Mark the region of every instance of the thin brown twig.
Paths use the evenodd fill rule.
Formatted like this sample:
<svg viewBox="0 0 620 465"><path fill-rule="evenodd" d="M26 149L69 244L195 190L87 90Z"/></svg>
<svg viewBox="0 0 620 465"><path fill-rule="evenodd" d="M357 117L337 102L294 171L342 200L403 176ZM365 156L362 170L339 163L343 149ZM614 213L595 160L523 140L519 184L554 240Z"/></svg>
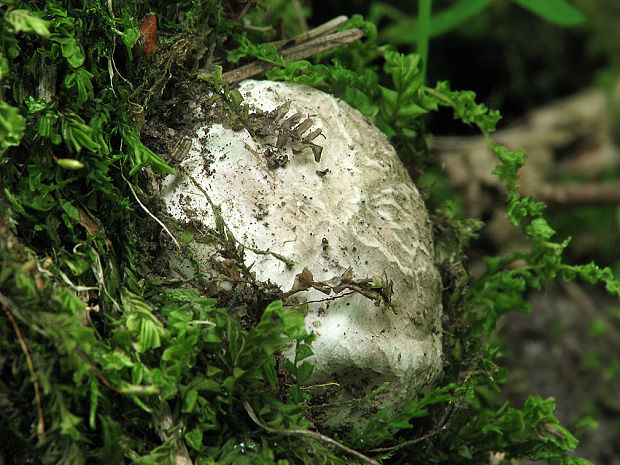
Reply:
<svg viewBox="0 0 620 465"><path fill-rule="evenodd" d="M333 49L352 42L359 39L363 36L363 32L359 29L350 29L344 31L333 33L292 47L281 52L285 62L295 61L307 58L316 54ZM223 74L222 77L223 82L232 83L238 82L266 71L277 65L272 63L261 61L255 61Z"/></svg>
<svg viewBox="0 0 620 465"><path fill-rule="evenodd" d="M138 203L145 212L158 223L171 238L174 243L179 250L181 247L178 241L166 226L165 224L149 211L146 207L140 200L134 188L130 182L125 178L121 171L121 176L127 184L135 198Z"/></svg>
<svg viewBox="0 0 620 465"><path fill-rule="evenodd" d="M576 302L587 314L588 318L592 319L597 318L601 319L611 327L614 324L608 314L599 307L577 282L571 281L560 281L560 284L570 298ZM615 332L609 332L606 337L613 348L620 346L620 335Z"/></svg>
<svg viewBox="0 0 620 465"><path fill-rule="evenodd" d="M327 388L335 386L336 387L341 387L341 385L335 382L328 382L326 383L318 384L306 386L301 386L300 389L303 390L309 390L319 388L327 389Z"/></svg>
<svg viewBox="0 0 620 465"><path fill-rule="evenodd" d="M585 183L572 185L559 183L552 183L548 184L544 184L532 193L535 198L550 203L557 205L565 205L569 206L578 205L615 205L620 204L620 186L613 184Z"/></svg>
<svg viewBox="0 0 620 465"><path fill-rule="evenodd" d="M102 373L90 360L85 353L76 347L74 349L79 356L88 364L95 374L104 385L115 392L125 395L138 394L150 394L159 392L158 388L152 385L142 386L129 386L122 388L117 387L111 383L104 377Z"/></svg>
<svg viewBox="0 0 620 465"><path fill-rule="evenodd" d="M269 44L274 46L278 49L308 41L317 37L323 35L333 32L348 21L348 17L343 15L335 18L317 27L289 39L285 39L269 42Z"/></svg>
<svg viewBox="0 0 620 465"><path fill-rule="evenodd" d="M415 444L431 438L444 431L449 427L457 409L454 405L446 411L440 420L438 424L441 425L434 428L430 431L422 436L393 446L373 449L369 452L379 453L392 452Z"/></svg>
<svg viewBox="0 0 620 465"><path fill-rule="evenodd" d="M163 442L171 439L174 449L172 460L174 465L191 465L193 464L185 443L181 434L173 432L175 430L179 432L183 430L182 425L176 422L169 405L168 402L159 396L160 403L157 410L154 410L152 415L157 433Z"/></svg>
<svg viewBox="0 0 620 465"><path fill-rule="evenodd" d="M302 7L299 1L300 0L292 0L292 4L293 4L300 28L305 32L308 31L308 25L305 18Z"/></svg>
<svg viewBox="0 0 620 465"><path fill-rule="evenodd" d="M101 372L90 360L77 346L74 350L75 350L78 355L87 363L96 375L106 387L118 393L123 393L123 391L109 382L103 375Z"/></svg>
<svg viewBox="0 0 620 465"><path fill-rule="evenodd" d="M351 290L340 294L322 299L306 301L292 307L294 309L302 308L304 306L308 304L315 303L319 303L336 300L355 293L357 291ZM298 292L300 292L303 290L298 290L293 293L288 292L283 295L285 299L293 295Z"/></svg>
<svg viewBox="0 0 620 465"><path fill-rule="evenodd" d="M35 393L35 398L37 407L38 421L37 434L40 442L45 441L45 428L41 403L41 399L39 386L34 369L34 365L27 346L23 338L18 325L9 307L15 307L12 301L1 293L0 294L0 301L4 310L12 324L22 349L26 357L29 370L32 377Z"/></svg>
<svg viewBox="0 0 620 465"><path fill-rule="evenodd" d="M317 432L302 429L296 430L282 430L270 427L267 425L261 422L248 402L244 400L243 405L250 418L259 426L268 432L273 434L277 434L285 436L294 436L309 437L330 445L340 449L360 460L365 463L372 465L381 465L379 462L360 453L348 447L329 437Z"/></svg>
<svg viewBox="0 0 620 465"><path fill-rule="evenodd" d="M56 95L57 68L51 64L46 55L42 55L39 70L39 83L37 89L37 97L42 98L47 103L51 103Z"/></svg>

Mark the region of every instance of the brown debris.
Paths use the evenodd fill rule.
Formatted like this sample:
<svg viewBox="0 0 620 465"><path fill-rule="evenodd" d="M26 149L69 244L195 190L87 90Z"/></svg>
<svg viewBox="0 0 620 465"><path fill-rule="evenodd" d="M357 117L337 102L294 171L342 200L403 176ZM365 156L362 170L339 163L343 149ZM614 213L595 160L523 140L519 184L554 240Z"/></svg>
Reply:
<svg viewBox="0 0 620 465"><path fill-rule="evenodd" d="M140 38L141 50L148 59L157 49L157 20L155 14L147 14L138 25L138 29L140 30Z"/></svg>

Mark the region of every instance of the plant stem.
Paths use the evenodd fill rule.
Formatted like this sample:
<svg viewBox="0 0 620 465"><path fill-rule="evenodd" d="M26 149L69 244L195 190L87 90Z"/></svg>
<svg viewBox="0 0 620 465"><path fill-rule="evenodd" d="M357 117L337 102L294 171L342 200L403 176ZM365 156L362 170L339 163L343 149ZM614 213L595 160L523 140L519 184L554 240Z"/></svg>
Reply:
<svg viewBox="0 0 620 465"><path fill-rule="evenodd" d="M430 24L432 0L419 0L418 5L418 27L417 52L420 55L423 67L422 71L423 81L425 83L428 58L428 53L430 34Z"/></svg>

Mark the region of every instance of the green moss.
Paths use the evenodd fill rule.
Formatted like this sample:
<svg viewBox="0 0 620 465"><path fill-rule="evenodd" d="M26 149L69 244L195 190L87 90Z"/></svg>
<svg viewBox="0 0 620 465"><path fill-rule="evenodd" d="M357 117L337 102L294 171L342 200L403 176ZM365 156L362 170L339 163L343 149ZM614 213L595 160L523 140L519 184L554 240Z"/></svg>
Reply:
<svg viewBox="0 0 620 465"><path fill-rule="evenodd" d="M244 3L207 1L151 2L11 2L0 4L0 300L3 331L0 335L0 417L1 457L4 463L172 463L176 453L188 454L196 464L362 463L310 431L305 406L307 395L294 380L308 377L312 335L305 334L302 316L273 299L274 294L247 278L255 298L245 300L246 311L228 312L205 280L173 281L158 275L149 241L157 244L160 227L143 208L157 209L156 201L144 194L149 176L174 171L166 162L165 146L145 145L143 127L184 92L178 84L198 82L198 68L213 76L214 66L235 67L225 60L250 55L280 63L272 49L261 44L273 34L272 24L244 24ZM457 209L443 204L448 190L439 174L434 177L438 241L444 281L446 373L440 387L416 398L394 419L379 411L366 431L342 432L341 440L379 461L390 456L390 463L480 463L499 450L509 458L528 457L555 463L580 463L565 454L577 445L573 435L555 420L552 401L532 396L520 410L498 404L496 398L502 376L493 362L499 348L487 342L499 316L517 307L525 308L524 291L557 277L604 282L611 294L619 294L619 285L607 268L565 265L560 258L566 242L552 242L554 233L542 216L542 205L519 197L515 175L525 156L494 145L499 161L496 173L507 187L509 217L535 244L530 252L487 259L487 273L472 282L465 265L465 247L479 226L459 216ZM295 62L270 72L272 78L309 81L334 92L372 118L419 173L430 171L422 116L447 105L457 118L490 134L500 115L477 103L472 92L452 91L446 82L430 88L422 82L419 58L376 43L376 27L356 16L346 27L362 27L367 35L364 41L321 55L316 62ZM160 26L159 50L147 58L141 51L139 19L153 12ZM297 341L297 361L278 366L277 356L290 341ZM233 108L242 108L225 87L223 93ZM270 18L269 13L257 11L247 18ZM206 89L216 81L196 84ZM224 42L232 34L236 44Z"/></svg>

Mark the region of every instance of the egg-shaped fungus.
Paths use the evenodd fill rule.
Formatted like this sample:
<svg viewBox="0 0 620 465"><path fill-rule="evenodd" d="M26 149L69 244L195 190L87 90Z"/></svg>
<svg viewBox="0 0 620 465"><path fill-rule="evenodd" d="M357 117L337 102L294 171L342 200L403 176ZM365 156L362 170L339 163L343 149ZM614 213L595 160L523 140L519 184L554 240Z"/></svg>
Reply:
<svg viewBox="0 0 620 465"><path fill-rule="evenodd" d="M312 419L323 426L363 428L378 409L386 409L390 415L405 407L414 395L430 387L441 372L441 283L436 267L429 219L424 203L396 153L384 135L363 114L330 95L304 85L264 81L245 81L238 86L251 115L245 129L235 130L207 120L192 133L190 149L178 166L177 173L162 179L161 192L167 214L180 223L190 224L202 232L224 228L243 249L243 262L259 281L278 285L285 296L285 305L299 305L305 312L306 329L318 335L312 345L314 372L305 382L312 397ZM217 245L207 240L193 240L187 245L202 272L209 274L218 260ZM189 262L171 248L168 255L172 273L185 277L193 272ZM233 288L234 282L222 280L222 288ZM198 104L185 111L205 112ZM371 393L387 382L387 387L369 398Z"/></svg>

